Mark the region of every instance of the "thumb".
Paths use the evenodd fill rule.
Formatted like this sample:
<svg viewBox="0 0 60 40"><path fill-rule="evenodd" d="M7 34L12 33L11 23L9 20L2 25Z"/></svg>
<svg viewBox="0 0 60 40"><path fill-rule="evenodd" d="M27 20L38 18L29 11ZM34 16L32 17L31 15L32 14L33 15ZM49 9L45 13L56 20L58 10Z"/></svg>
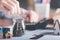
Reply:
<svg viewBox="0 0 60 40"><path fill-rule="evenodd" d="M37 13L31 10L30 11L30 22L38 22L39 21L39 17Z"/></svg>

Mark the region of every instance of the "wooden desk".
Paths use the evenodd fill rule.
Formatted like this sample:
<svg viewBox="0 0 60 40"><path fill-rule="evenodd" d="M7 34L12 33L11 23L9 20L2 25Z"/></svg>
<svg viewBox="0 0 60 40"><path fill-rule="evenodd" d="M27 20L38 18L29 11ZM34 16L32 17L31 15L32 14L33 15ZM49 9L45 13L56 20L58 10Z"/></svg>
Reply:
<svg viewBox="0 0 60 40"><path fill-rule="evenodd" d="M7 26L13 25L13 20L11 19L0 19L0 26L4 27Z"/></svg>
<svg viewBox="0 0 60 40"><path fill-rule="evenodd" d="M3 34L0 34L0 39L4 38L3 37Z"/></svg>

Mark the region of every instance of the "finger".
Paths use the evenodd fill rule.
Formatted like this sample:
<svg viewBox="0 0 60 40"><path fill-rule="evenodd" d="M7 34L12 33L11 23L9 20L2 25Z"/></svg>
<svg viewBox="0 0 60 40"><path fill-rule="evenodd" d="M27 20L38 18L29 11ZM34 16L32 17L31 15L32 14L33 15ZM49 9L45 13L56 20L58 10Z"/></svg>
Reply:
<svg viewBox="0 0 60 40"><path fill-rule="evenodd" d="M17 0L17 12L19 16L21 13L21 9L19 5L19 2Z"/></svg>
<svg viewBox="0 0 60 40"><path fill-rule="evenodd" d="M38 18L39 20L39 15L35 12L31 10L30 10L29 14L30 12L30 22L38 22L39 21ZM34 15L34 16L33 17L33 15Z"/></svg>
<svg viewBox="0 0 60 40"><path fill-rule="evenodd" d="M16 4L10 0L4 0L9 4L11 4L9 5L13 7L13 9L11 11L11 15L15 15L13 14L17 12Z"/></svg>
<svg viewBox="0 0 60 40"><path fill-rule="evenodd" d="M5 1L2 1L3 5L6 10L9 9L10 12L12 10L11 14L12 13L14 13L14 9L13 6L12 6Z"/></svg>
<svg viewBox="0 0 60 40"><path fill-rule="evenodd" d="M14 9L14 13L12 15L16 14L17 12L17 7L16 3L15 3L11 0L10 0L7 2L11 4L9 5L12 5Z"/></svg>
<svg viewBox="0 0 60 40"><path fill-rule="evenodd" d="M8 9L12 9L12 6L5 1L3 0L2 3L4 7L5 5Z"/></svg>
<svg viewBox="0 0 60 40"><path fill-rule="evenodd" d="M13 2L16 4L17 12L16 14L18 15L21 14L20 11L21 10L19 6L19 2L17 0L13 0Z"/></svg>
<svg viewBox="0 0 60 40"><path fill-rule="evenodd" d="M15 6L15 3L10 0L5 0L6 2L12 6Z"/></svg>
<svg viewBox="0 0 60 40"><path fill-rule="evenodd" d="M15 14L17 12L16 3L15 3L11 0L7 0L7 4L8 2L12 7L13 5L13 7L15 11Z"/></svg>
<svg viewBox="0 0 60 40"><path fill-rule="evenodd" d="M17 13L14 14L20 15L21 13L21 9L18 1L16 0L12 0L16 5L17 9Z"/></svg>

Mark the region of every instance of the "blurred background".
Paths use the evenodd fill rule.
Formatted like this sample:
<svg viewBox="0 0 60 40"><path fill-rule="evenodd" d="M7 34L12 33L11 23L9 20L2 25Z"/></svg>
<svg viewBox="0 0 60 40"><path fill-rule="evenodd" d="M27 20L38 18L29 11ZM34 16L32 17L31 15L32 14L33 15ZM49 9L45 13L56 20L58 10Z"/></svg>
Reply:
<svg viewBox="0 0 60 40"><path fill-rule="evenodd" d="M20 3L20 7L21 7L28 10L29 8L29 10L33 10L37 12L39 15L39 16L45 18L43 17L49 18L53 18L55 12L57 8L60 8L60 0L18 0Z"/></svg>

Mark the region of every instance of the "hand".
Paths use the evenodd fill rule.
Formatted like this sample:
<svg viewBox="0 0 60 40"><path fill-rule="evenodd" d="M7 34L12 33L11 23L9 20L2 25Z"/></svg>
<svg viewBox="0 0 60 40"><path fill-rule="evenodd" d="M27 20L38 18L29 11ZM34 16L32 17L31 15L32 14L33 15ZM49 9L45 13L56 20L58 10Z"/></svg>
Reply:
<svg viewBox="0 0 60 40"><path fill-rule="evenodd" d="M59 20L60 23L60 8L57 8L57 9L53 18L55 23L56 20Z"/></svg>
<svg viewBox="0 0 60 40"><path fill-rule="evenodd" d="M1 0L0 3L1 7L0 8L1 11L3 9L5 11L10 15L16 15L17 13L20 14L20 10L19 3L17 0Z"/></svg>
<svg viewBox="0 0 60 40"><path fill-rule="evenodd" d="M31 10L27 12L26 12L23 17L24 17L27 22L39 22L40 18L39 20L39 15L35 12Z"/></svg>

